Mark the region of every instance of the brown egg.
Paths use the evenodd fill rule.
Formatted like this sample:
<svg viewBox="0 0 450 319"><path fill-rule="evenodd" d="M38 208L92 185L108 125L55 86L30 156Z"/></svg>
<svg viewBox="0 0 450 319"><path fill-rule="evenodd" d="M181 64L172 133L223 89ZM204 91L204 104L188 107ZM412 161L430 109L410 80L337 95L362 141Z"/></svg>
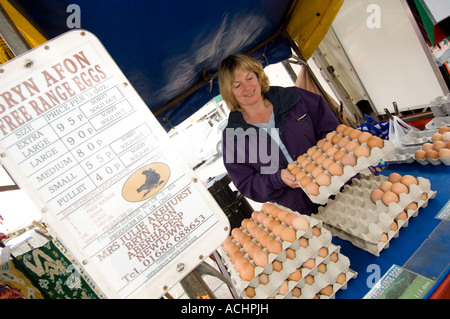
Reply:
<svg viewBox="0 0 450 319"><path fill-rule="evenodd" d="M303 237L299 239L299 245L304 248L306 248L309 246L309 242L308 239L307 239Z"/></svg>
<svg viewBox="0 0 450 319"><path fill-rule="evenodd" d="M268 203L264 203L261 208L262 211L267 213L270 214L270 212L273 208L274 207L273 205Z"/></svg>
<svg viewBox="0 0 450 319"><path fill-rule="evenodd" d="M287 168L290 172L294 167L297 167L297 163L296 162L292 162L288 164Z"/></svg>
<svg viewBox="0 0 450 319"><path fill-rule="evenodd" d="M306 154L309 158L315 151L316 153L316 149L312 147L308 149Z"/></svg>
<svg viewBox="0 0 450 319"><path fill-rule="evenodd" d="M385 192L390 191L393 184L393 183L389 181L385 181L381 183L380 188L383 192Z"/></svg>
<svg viewBox="0 0 450 319"><path fill-rule="evenodd" d="M343 138L341 135L335 134L332 138L331 142L336 145L337 144L339 140Z"/></svg>
<svg viewBox="0 0 450 319"><path fill-rule="evenodd" d="M249 263L248 259L244 257L238 257L236 260L234 265L236 270L239 272L241 271L243 265Z"/></svg>
<svg viewBox="0 0 450 319"><path fill-rule="evenodd" d="M438 158L449 158L450 156L450 149L446 148L442 148L439 152L438 156L440 157Z"/></svg>
<svg viewBox="0 0 450 319"><path fill-rule="evenodd" d="M328 169L329 165L333 163L333 160L329 158L325 158L322 163L323 164L321 164L324 169Z"/></svg>
<svg viewBox="0 0 450 319"><path fill-rule="evenodd" d="M246 289L245 287L245 295L250 298L252 298L256 296L256 293L255 288L251 287L247 287Z"/></svg>
<svg viewBox="0 0 450 319"><path fill-rule="evenodd" d="M373 135L368 132L362 132L358 137L357 139L360 144L362 144L368 142L369 138Z"/></svg>
<svg viewBox="0 0 450 319"><path fill-rule="evenodd" d="M348 127L344 124L339 124L336 129L337 134L338 133L341 133Z"/></svg>
<svg viewBox="0 0 450 319"><path fill-rule="evenodd" d="M318 157L322 156L322 152L318 150L317 150L311 155L311 159L314 161L316 161Z"/></svg>
<svg viewBox="0 0 450 319"><path fill-rule="evenodd" d="M327 247L324 247L320 248L318 255L320 257L325 258L328 254L328 249Z"/></svg>
<svg viewBox="0 0 450 319"><path fill-rule="evenodd" d="M435 141L433 145L433 149L438 152L439 152L439 150L446 147L446 143L442 141Z"/></svg>
<svg viewBox="0 0 450 319"><path fill-rule="evenodd" d="M335 132L329 132L328 134L327 132L325 139L330 142L332 141L333 136L337 135L336 134Z"/></svg>
<svg viewBox="0 0 450 319"><path fill-rule="evenodd" d="M388 206L391 202L397 203L399 202L399 198L398 195L391 191L388 191L383 194L382 199L383 203Z"/></svg>
<svg viewBox="0 0 450 319"><path fill-rule="evenodd" d="M300 165L303 161L307 159L308 158L304 155L301 155L297 157L297 164L298 164Z"/></svg>
<svg viewBox="0 0 450 319"><path fill-rule="evenodd" d="M292 225L295 230L307 231L310 227L310 223L304 217L298 216L293 220Z"/></svg>
<svg viewBox="0 0 450 319"><path fill-rule="evenodd" d="M318 268L317 268L320 273L325 274L327 272L327 268L325 264L323 263L322 263L318 265Z"/></svg>
<svg viewBox="0 0 450 319"><path fill-rule="evenodd" d="M331 163L328 167L328 172L333 176L342 176L343 174L343 167L337 163Z"/></svg>
<svg viewBox="0 0 450 319"><path fill-rule="evenodd" d="M394 172L392 173L388 176L388 181L390 181L392 183L400 182L402 178L403 177L399 174Z"/></svg>
<svg viewBox="0 0 450 319"><path fill-rule="evenodd" d="M292 226L293 220L298 217L296 214L290 213L289 214L285 216L285 220L284 221L287 226Z"/></svg>
<svg viewBox="0 0 450 319"><path fill-rule="evenodd" d="M252 245L250 249L248 254L251 259L254 260L256 254L260 251L262 251L262 249L259 245L255 244L256 245Z"/></svg>
<svg viewBox="0 0 450 319"><path fill-rule="evenodd" d="M343 156L347 154L347 153L341 150L339 150L333 154L333 158L336 162L341 160Z"/></svg>
<svg viewBox="0 0 450 319"><path fill-rule="evenodd" d="M255 276L255 268L251 263L247 262L242 265L239 274L242 280L247 281L251 281Z"/></svg>
<svg viewBox="0 0 450 319"><path fill-rule="evenodd" d="M267 274L263 273L262 272L259 276L259 283L263 285L267 285L265 284L269 283L269 276Z"/></svg>
<svg viewBox="0 0 450 319"><path fill-rule="evenodd" d="M244 257L244 253L242 251L238 250L239 251L234 251L233 254L230 255L231 262L234 264L235 264L237 259L241 257Z"/></svg>
<svg viewBox="0 0 450 319"><path fill-rule="evenodd" d="M297 268L294 272L289 275L288 280L294 281L297 282L301 280L302 276L302 274L299 268Z"/></svg>
<svg viewBox="0 0 450 319"><path fill-rule="evenodd" d="M282 251L282 247L281 243L274 239L273 239L268 243L267 248L267 250L269 253L278 254Z"/></svg>
<svg viewBox="0 0 450 319"><path fill-rule="evenodd" d="M291 259L291 260L295 259L296 255L296 254L295 250L291 249L292 248L287 248L286 251L286 258Z"/></svg>
<svg viewBox="0 0 450 319"><path fill-rule="evenodd" d="M290 170L290 173L294 175L295 175L301 172L303 170L299 167L297 166L293 168Z"/></svg>
<svg viewBox="0 0 450 319"><path fill-rule="evenodd" d="M407 194L409 193L409 189L403 183L399 182L395 183L393 183L391 187L391 191L399 195L402 193L406 193Z"/></svg>
<svg viewBox="0 0 450 319"><path fill-rule="evenodd" d="M273 229L272 232L274 236L274 237L278 237L280 236L282 231L284 230L285 226L281 225L283 224L278 224L280 225L276 225Z"/></svg>
<svg viewBox="0 0 450 319"><path fill-rule="evenodd" d="M260 250L256 252L253 259L254 262L257 267L265 267L268 265L269 261L267 253L266 253L262 250Z"/></svg>
<svg viewBox="0 0 450 319"><path fill-rule="evenodd" d="M265 227L263 228L268 228L268 227L270 223L270 222L274 220L273 218L267 215L263 218L262 225Z"/></svg>
<svg viewBox="0 0 450 319"><path fill-rule="evenodd" d="M303 169L307 166L307 165L312 163L312 161L308 159L305 160L301 162L303 163L300 164Z"/></svg>
<svg viewBox="0 0 450 319"><path fill-rule="evenodd" d="M418 185L418 181L417 180L414 176L410 175L404 175L401 180L401 184L402 182L405 186L409 187L409 185L414 184Z"/></svg>
<svg viewBox="0 0 450 319"><path fill-rule="evenodd" d="M309 285L313 285L314 283L314 276L311 275L307 275L305 278L305 283Z"/></svg>
<svg viewBox="0 0 450 319"><path fill-rule="evenodd" d="M341 285L345 283L346 281L346 274L344 273L342 273L338 275L336 282Z"/></svg>
<svg viewBox="0 0 450 319"><path fill-rule="evenodd" d="M272 232L274 227L280 224L281 223L277 220L274 219L270 221L267 228L268 228L270 232Z"/></svg>
<svg viewBox="0 0 450 319"><path fill-rule="evenodd" d="M319 193L319 186L318 184L314 182L311 182L306 185L305 190L307 193L308 194L312 196L317 196Z"/></svg>
<svg viewBox="0 0 450 319"><path fill-rule="evenodd" d="M322 151L325 152L330 148L334 146L333 145L331 142L327 141L322 145Z"/></svg>
<svg viewBox="0 0 450 319"><path fill-rule="evenodd" d="M331 177L327 174L323 173L318 176L317 175L316 182L319 186L327 186L331 185Z"/></svg>
<svg viewBox="0 0 450 319"><path fill-rule="evenodd" d="M450 131L450 127L448 126L443 126L438 129L438 133L443 134L446 132L449 132Z"/></svg>
<svg viewBox="0 0 450 319"><path fill-rule="evenodd" d="M420 149L415 152L415 156L413 156L417 159L425 159L426 153L427 152L421 149Z"/></svg>
<svg viewBox="0 0 450 319"><path fill-rule="evenodd" d="M327 141L324 139L320 139L322 140L317 141L316 145L318 149L322 149L323 144Z"/></svg>
<svg viewBox="0 0 450 319"><path fill-rule="evenodd" d="M443 140L442 134L440 133L435 133L434 135L433 133L431 140L432 142L441 141Z"/></svg>
<svg viewBox="0 0 450 319"><path fill-rule="evenodd" d="M349 136L349 135L354 129L350 127L346 127L342 132L343 136Z"/></svg>
<svg viewBox="0 0 450 319"><path fill-rule="evenodd" d="M281 232L280 236L282 241L285 241L293 243L294 242L296 238L296 234L294 230L288 227L285 227Z"/></svg>
<svg viewBox="0 0 450 319"><path fill-rule="evenodd" d="M272 263L273 272L274 271L280 272L283 268L283 266L282 262L278 261L279 260L274 260Z"/></svg>
<svg viewBox="0 0 450 319"><path fill-rule="evenodd" d="M312 178L315 179L320 175L324 173L324 169L321 167L315 167L311 172Z"/></svg>
<svg viewBox="0 0 450 319"><path fill-rule="evenodd" d="M315 226L312 228L312 232L313 236L319 237L321 234L321 229L319 227Z"/></svg>
<svg viewBox="0 0 450 319"><path fill-rule="evenodd" d="M358 138L358 136L363 132L359 131L361 130L355 129L353 131L352 130L348 136L351 140L354 140Z"/></svg>
<svg viewBox="0 0 450 319"><path fill-rule="evenodd" d="M404 211L407 212L409 211L407 210L411 210L415 211L419 208L418 207L417 203L413 202L411 203L406 206Z"/></svg>
<svg viewBox="0 0 450 319"><path fill-rule="evenodd" d="M347 143L345 147L345 150L349 153L355 150L359 145L358 143L354 141L351 141Z"/></svg>
<svg viewBox="0 0 450 319"><path fill-rule="evenodd" d="M266 235L268 236L264 236L261 240L261 243L260 243L262 247L266 248L268 247L268 243L272 240L274 239L269 235Z"/></svg>
<svg viewBox="0 0 450 319"><path fill-rule="evenodd" d="M300 183L303 188L305 188L307 185L308 184L312 182L313 181L311 177L307 176L305 176L305 177L301 179Z"/></svg>
<svg viewBox="0 0 450 319"><path fill-rule="evenodd" d="M427 150L425 156L427 158L433 159L437 159L439 155L438 156L438 152L433 149L429 149L431 150Z"/></svg>
<svg viewBox="0 0 450 319"><path fill-rule="evenodd" d="M356 165L357 161L356 157L354 155L350 154L347 153L341 157L340 161L343 166L349 166L354 167Z"/></svg>
<svg viewBox="0 0 450 319"><path fill-rule="evenodd" d="M380 240L378 241L383 242L387 242L388 240L388 235L385 233L384 233L380 236Z"/></svg>
<svg viewBox="0 0 450 319"><path fill-rule="evenodd" d="M286 279L285 282L284 280L278 289L278 293L279 295L283 295L283 296L287 294L289 291L288 282Z"/></svg>
<svg viewBox="0 0 450 319"><path fill-rule="evenodd" d="M336 145L341 149L345 148L346 144L351 141L347 138L342 138L340 139L339 139Z"/></svg>
<svg viewBox="0 0 450 319"><path fill-rule="evenodd" d="M397 231L398 229L398 225L394 220L390 226L390 230L393 231Z"/></svg>
<svg viewBox="0 0 450 319"><path fill-rule="evenodd" d="M278 215L278 219L280 222L284 222L285 221L285 217L289 214L290 214L290 212L285 210L281 210Z"/></svg>
<svg viewBox="0 0 450 319"><path fill-rule="evenodd" d="M304 171L301 171L295 175L296 180L299 182L300 182L302 178L306 176L308 174Z"/></svg>
<svg viewBox="0 0 450 319"><path fill-rule="evenodd" d="M335 252L333 252L330 256L330 261L331 261L335 263L338 261L338 254Z"/></svg>
<svg viewBox="0 0 450 319"><path fill-rule="evenodd" d="M305 170L307 173L311 173L314 169L314 168L318 167L315 164L311 163L310 163L305 166Z"/></svg>
<svg viewBox="0 0 450 319"><path fill-rule="evenodd" d="M326 288L321 289L319 293L322 295L328 296L328 297L332 295L333 293L333 289L332 285L329 285L325 287Z"/></svg>
<svg viewBox="0 0 450 319"><path fill-rule="evenodd" d="M395 219L395 221L402 220L407 220L408 218L408 216L406 212L405 211L401 211L403 212L399 213Z"/></svg>
<svg viewBox="0 0 450 319"><path fill-rule="evenodd" d="M302 266L303 268L312 269L315 267L316 263L314 258L311 258L309 259L305 262L304 262Z"/></svg>
<svg viewBox="0 0 450 319"><path fill-rule="evenodd" d="M426 151L432 149L433 149L433 144L428 142L426 143L425 143L422 145L422 149Z"/></svg>
<svg viewBox="0 0 450 319"><path fill-rule="evenodd" d="M369 157L371 152L370 151L366 146L361 146L363 145L359 146L353 151L354 153L354 154L357 158L362 157L368 158Z"/></svg>
<svg viewBox="0 0 450 319"><path fill-rule="evenodd" d="M376 136L372 136L368 139L367 144L369 148L373 148L375 147L380 148L380 149L384 147L384 140Z"/></svg>
<svg viewBox="0 0 450 319"><path fill-rule="evenodd" d="M371 199L374 203L379 200L381 200L384 193L381 189L373 189L371 193Z"/></svg>
<svg viewBox="0 0 450 319"><path fill-rule="evenodd" d="M326 155L330 158L334 157L332 156L339 150L335 147L333 147L329 148L326 152Z"/></svg>
<svg viewBox="0 0 450 319"><path fill-rule="evenodd" d="M322 155L320 156L315 160L315 164L318 165L322 165L322 163L326 158L326 157Z"/></svg>

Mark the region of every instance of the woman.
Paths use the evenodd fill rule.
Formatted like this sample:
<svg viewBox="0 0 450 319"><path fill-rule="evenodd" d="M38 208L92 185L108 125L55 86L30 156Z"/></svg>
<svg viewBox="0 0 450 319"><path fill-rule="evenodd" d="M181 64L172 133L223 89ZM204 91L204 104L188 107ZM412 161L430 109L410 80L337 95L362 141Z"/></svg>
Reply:
<svg viewBox="0 0 450 319"><path fill-rule="evenodd" d="M231 111L229 117L227 126L223 133L223 144L224 164L236 188L245 196L258 202L272 201L298 212L309 215L316 212L317 208L300 188L294 176L286 169L288 164L296 160L298 156L306 153L307 149L313 146L329 132L335 130L339 122L328 106L320 96L299 88L270 87L268 78L259 61L244 55L231 55L222 61L219 71L219 84L222 97Z"/></svg>

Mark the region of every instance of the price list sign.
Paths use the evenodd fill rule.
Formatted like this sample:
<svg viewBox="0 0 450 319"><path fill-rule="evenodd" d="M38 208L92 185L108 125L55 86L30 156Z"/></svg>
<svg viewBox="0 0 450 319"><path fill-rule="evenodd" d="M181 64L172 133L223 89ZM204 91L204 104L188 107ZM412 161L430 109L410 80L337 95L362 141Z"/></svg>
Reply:
<svg viewBox="0 0 450 319"><path fill-rule="evenodd" d="M71 252L107 298L158 298L185 276L224 241L229 232L229 222L218 205L176 151L167 134L95 36L85 30L75 30L64 34L0 66L0 160L21 188L25 189L38 206L51 230Z"/></svg>

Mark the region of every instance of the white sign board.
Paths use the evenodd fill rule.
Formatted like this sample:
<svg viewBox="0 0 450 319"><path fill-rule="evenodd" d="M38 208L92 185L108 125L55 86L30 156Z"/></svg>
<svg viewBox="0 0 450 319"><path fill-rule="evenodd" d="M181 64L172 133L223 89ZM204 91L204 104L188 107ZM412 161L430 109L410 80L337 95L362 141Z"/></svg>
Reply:
<svg viewBox="0 0 450 319"><path fill-rule="evenodd" d="M205 187L196 178L194 173L177 154L167 134L95 36L83 30L75 30L64 34L0 66L0 159L20 187L28 191L43 213L44 219L54 233L80 262L85 270L108 298L158 298L184 277L223 242L229 233L229 223L226 216Z"/></svg>

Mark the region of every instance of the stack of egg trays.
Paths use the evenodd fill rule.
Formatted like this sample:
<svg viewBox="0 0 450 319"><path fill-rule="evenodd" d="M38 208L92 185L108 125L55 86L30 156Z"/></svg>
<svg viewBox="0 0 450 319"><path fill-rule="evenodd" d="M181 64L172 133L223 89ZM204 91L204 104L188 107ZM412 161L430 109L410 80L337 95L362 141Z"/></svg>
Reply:
<svg viewBox="0 0 450 319"><path fill-rule="evenodd" d="M420 208L428 206L428 200L434 198L436 192L431 190L430 181L421 177L417 177L418 185L413 184L409 186L409 194L402 193L399 197L399 203L391 203L387 206L380 199L374 204L370 197L371 191L376 188L380 188L381 183L388 180L387 176L380 175L378 176L361 174L359 179L353 179L352 184L345 186L343 191L337 195L334 199L330 199L328 203L325 207L320 207L318 213L314 216L323 221L325 227L330 230L333 235L342 239L349 241L355 246L367 251L373 255L378 256L382 250L389 247L389 241L393 238L398 237L400 229L407 226L411 217L417 217ZM418 210L408 209L407 214L407 220L397 220L398 227L396 231L391 230L390 226L398 215L412 202L417 202ZM383 233L387 233L388 239L386 242L381 242L380 239ZM421 199L421 195L425 193L427 199Z"/></svg>
<svg viewBox="0 0 450 319"><path fill-rule="evenodd" d="M302 288L302 299L314 297L321 289L331 284L333 285L333 294L329 297L334 297L335 292L340 289L346 289L348 281L357 274L349 268L350 262L348 258L340 253L340 247L333 245L331 242L332 237L330 231L324 228L322 221L316 219L306 215L302 215L278 204L272 203L271 204L295 214L304 218L310 223L310 228L306 231L296 231L296 240L292 243L286 241L282 241L280 237L275 237L269 230L258 223L258 227L265 230L276 240L282 244L282 251L278 254L268 253L266 248L262 250L268 254L269 258L268 266L264 267L257 267L248 255L244 251L241 246L241 250L246 258L255 266L255 276L253 280L249 281L242 280L226 252L224 252L222 246L219 247L223 262L229 271L232 283L236 289L241 298L248 299L245 293L246 287L251 287L255 288L255 296L251 299L265 299L269 298L282 299L292 298L291 292L294 287ZM289 291L285 296L278 295L278 290L281 285L299 267L303 275L299 282L291 281L288 283ZM326 275L321 273L318 277L317 270L317 266L323 263L336 264L330 267L330 274ZM317 280L314 281L315 285L309 285L305 288L304 278L310 274L317 275ZM311 258L315 258L315 266L312 270L301 266ZM346 273L346 282L341 285L336 283L337 276L341 273ZM272 265L275 260L280 261L284 268L280 271L274 271ZM267 284L263 285L259 283L259 276L264 273L268 275L269 280ZM293 249L297 256L293 259L286 258L286 251L288 248ZM302 237L308 239L309 244L306 248L299 246L299 239ZM325 257L318 256L319 250L323 247L328 247L328 255ZM334 263L330 262L330 255L334 252L338 253L338 263ZM321 232L319 236L314 236L312 232L314 227L320 228ZM251 236L246 229L240 228L245 234ZM260 245L254 238L253 243ZM233 243L240 246L233 238ZM283 225L289 227L283 221Z"/></svg>
<svg viewBox="0 0 450 319"><path fill-rule="evenodd" d="M371 149L371 153L369 157L359 157L355 166L342 165L340 161L334 161L342 166L343 166L343 175L339 176L332 176L328 171L324 169L325 173L331 177L331 184L328 186L319 186L319 195L309 195L303 187L298 183L311 200L312 202L323 205L327 203L329 197L337 194L345 183L364 169L373 166L378 165L381 159L390 154L396 149L394 145L391 141L384 140L384 147L382 148L375 147ZM353 141L368 148L367 143L359 143L357 139L353 139ZM307 154L304 154L311 162L317 165ZM320 150L319 151L323 153L322 155L329 159L328 155ZM310 177L315 181L310 172L306 175ZM340 148L335 144L334 147L340 150L346 151ZM314 145L313 149L318 149L318 147ZM342 137L349 140L349 137ZM350 154L354 155L353 150ZM304 170L299 164L298 166ZM318 166L323 168L320 164ZM335 130L334 133L338 134Z"/></svg>

